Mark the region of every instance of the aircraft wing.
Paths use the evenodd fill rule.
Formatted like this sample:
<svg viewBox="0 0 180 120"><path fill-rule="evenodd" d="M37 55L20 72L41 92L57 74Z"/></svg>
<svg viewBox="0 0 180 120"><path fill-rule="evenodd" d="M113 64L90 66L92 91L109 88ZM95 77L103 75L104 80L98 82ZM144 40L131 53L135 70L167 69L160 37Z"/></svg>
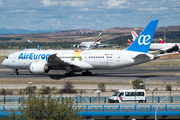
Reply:
<svg viewBox="0 0 180 120"><path fill-rule="evenodd" d="M49 67L60 66L58 65L65 66L72 66L70 67L74 66L77 67L81 69L92 69L93 67L93 66L86 62L82 61L79 62L75 61L67 60L63 60L56 55L58 54L52 54L54 55L50 55L48 58L48 65Z"/></svg>
<svg viewBox="0 0 180 120"><path fill-rule="evenodd" d="M65 65L69 65L69 63L67 63L67 62L63 60L58 57L57 58L57 54L52 54L54 55L50 55L48 58L48 64L49 66L53 66L62 64Z"/></svg>

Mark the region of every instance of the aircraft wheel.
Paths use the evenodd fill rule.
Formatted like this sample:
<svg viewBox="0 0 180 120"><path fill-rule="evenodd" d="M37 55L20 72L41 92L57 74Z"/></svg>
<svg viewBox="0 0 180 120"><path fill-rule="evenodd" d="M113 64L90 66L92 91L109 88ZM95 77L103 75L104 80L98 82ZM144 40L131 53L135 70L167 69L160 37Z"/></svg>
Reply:
<svg viewBox="0 0 180 120"><path fill-rule="evenodd" d="M68 77L70 75L67 73L65 73L65 77Z"/></svg>
<svg viewBox="0 0 180 120"><path fill-rule="evenodd" d="M85 72L82 72L82 76L85 76Z"/></svg>
<svg viewBox="0 0 180 120"><path fill-rule="evenodd" d="M69 73L65 73L65 77L72 76L76 75L73 73L75 72L71 72Z"/></svg>
<svg viewBox="0 0 180 120"><path fill-rule="evenodd" d="M92 74L92 72L82 72L82 75L85 76L91 76Z"/></svg>
<svg viewBox="0 0 180 120"><path fill-rule="evenodd" d="M92 72L89 72L88 75L91 76L92 74Z"/></svg>
<svg viewBox="0 0 180 120"><path fill-rule="evenodd" d="M16 72L13 74L18 75L19 75L19 72Z"/></svg>

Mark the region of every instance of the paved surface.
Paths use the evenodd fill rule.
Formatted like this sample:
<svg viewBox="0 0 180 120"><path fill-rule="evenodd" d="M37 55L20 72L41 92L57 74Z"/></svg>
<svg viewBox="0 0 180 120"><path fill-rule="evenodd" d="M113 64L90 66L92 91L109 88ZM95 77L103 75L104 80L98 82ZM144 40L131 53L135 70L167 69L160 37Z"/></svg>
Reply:
<svg viewBox="0 0 180 120"><path fill-rule="evenodd" d="M54 71L56 70L51 71L47 74L41 75L34 75L30 74L28 70L19 70L20 75L14 75L11 69L8 69L0 65L0 87L5 88L11 89L18 88L16 89L22 88L26 88L28 84L26 83L30 81L33 82L33 86L37 86L37 88L42 88L42 85L59 88L60 89L64 88L64 85L65 81L69 81L74 82L77 84L73 84L75 89L93 90L98 89L98 83L102 82L106 82L106 90L111 91L113 88L113 90L122 89L132 89L132 85L129 83L131 80L140 79L147 83L146 88L146 89L153 90L154 88L158 88L158 92L160 90L165 90L167 84L171 84L172 85L172 89L175 90L180 89L178 82L180 82L180 68L178 67L141 67L137 66L120 69L112 70L92 70L93 75L91 76L81 76L81 73L76 73L76 75L72 77L64 77L64 75L65 71ZM169 94L168 91L167 94Z"/></svg>
<svg viewBox="0 0 180 120"><path fill-rule="evenodd" d="M161 81L163 80L165 82L175 82L179 81L180 77L180 67L141 67L137 66L120 69L112 70L92 70L92 76L81 76L81 72L76 73L76 75L72 77L65 77L64 75L65 71L64 70L60 71L51 70L48 74L40 75L34 75L30 74L28 70L19 70L20 75L17 75L15 76L11 69L8 69L0 65L0 79L5 79L3 80L10 79L15 79L13 80L20 79L30 79L56 80L68 79L79 80L101 80L105 81L122 80L133 80L138 78L143 79L147 79L145 80L150 82L155 81Z"/></svg>

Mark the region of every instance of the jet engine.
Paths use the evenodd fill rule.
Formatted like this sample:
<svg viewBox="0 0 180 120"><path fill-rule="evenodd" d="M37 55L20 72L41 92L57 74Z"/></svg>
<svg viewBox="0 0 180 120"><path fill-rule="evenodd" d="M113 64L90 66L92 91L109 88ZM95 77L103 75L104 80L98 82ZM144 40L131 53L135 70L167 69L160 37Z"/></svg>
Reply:
<svg viewBox="0 0 180 120"><path fill-rule="evenodd" d="M79 45L73 45L74 48L79 48Z"/></svg>
<svg viewBox="0 0 180 120"><path fill-rule="evenodd" d="M49 69L47 63L41 62L33 62L29 65L29 69L30 73L35 74L44 74L49 72Z"/></svg>

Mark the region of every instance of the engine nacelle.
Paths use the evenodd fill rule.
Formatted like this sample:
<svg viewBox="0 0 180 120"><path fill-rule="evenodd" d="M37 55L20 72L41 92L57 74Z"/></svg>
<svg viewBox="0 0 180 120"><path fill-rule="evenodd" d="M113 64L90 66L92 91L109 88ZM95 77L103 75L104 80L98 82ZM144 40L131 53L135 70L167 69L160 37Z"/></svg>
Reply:
<svg viewBox="0 0 180 120"><path fill-rule="evenodd" d="M73 45L74 48L78 47L76 46L78 45Z"/></svg>
<svg viewBox="0 0 180 120"><path fill-rule="evenodd" d="M30 73L35 74L44 74L49 72L49 69L47 63L41 62L33 62L29 65L29 69Z"/></svg>
<svg viewBox="0 0 180 120"><path fill-rule="evenodd" d="M79 48L79 45L73 45L74 48Z"/></svg>

